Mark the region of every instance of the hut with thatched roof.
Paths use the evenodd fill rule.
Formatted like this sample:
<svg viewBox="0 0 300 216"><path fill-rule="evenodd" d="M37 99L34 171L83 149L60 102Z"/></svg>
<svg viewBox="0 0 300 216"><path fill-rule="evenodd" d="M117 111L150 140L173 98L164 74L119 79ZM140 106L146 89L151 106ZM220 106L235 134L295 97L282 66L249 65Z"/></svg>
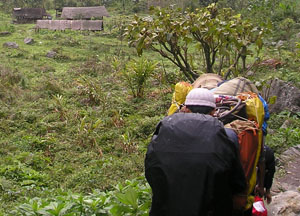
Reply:
<svg viewBox="0 0 300 216"><path fill-rule="evenodd" d="M109 16L109 15L105 7L103 6L98 6L94 7L64 7L62 11L61 17L62 19L71 20L92 20L90 19L102 20L104 16Z"/></svg>
<svg viewBox="0 0 300 216"><path fill-rule="evenodd" d="M46 18L48 19L51 17L46 11L44 8L14 8L13 10L13 14L14 22L17 23L33 23L37 21L35 20L41 20Z"/></svg>

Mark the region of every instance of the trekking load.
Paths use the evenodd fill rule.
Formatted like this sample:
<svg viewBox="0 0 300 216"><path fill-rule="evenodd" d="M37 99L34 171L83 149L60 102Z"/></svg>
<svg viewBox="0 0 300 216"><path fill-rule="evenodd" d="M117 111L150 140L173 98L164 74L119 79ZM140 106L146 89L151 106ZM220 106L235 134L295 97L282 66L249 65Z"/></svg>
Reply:
<svg viewBox="0 0 300 216"><path fill-rule="evenodd" d="M204 74L200 76L200 77L196 79L192 85L193 85L193 88L204 88L209 89L209 90L217 87L219 83L221 83L223 81L222 77L216 74L212 74L213 73L209 74Z"/></svg>
<svg viewBox="0 0 300 216"><path fill-rule="evenodd" d="M189 91L193 89L193 86L190 84L186 82L180 82L175 85L175 90L173 94L172 101L172 103L168 111L168 115L172 115L173 114L178 110L180 110L180 109L184 103L187 95L189 92Z"/></svg>
<svg viewBox="0 0 300 216"><path fill-rule="evenodd" d="M199 87L204 88L206 87L212 91L216 100L216 104L217 106L215 116L224 123L224 127L230 128L234 130L238 136L239 144L240 158L247 182L247 192L248 200L246 209L251 208L254 198L251 194L254 190L256 184L257 176L256 177L257 172L256 168L258 164L260 155L263 148L263 139L262 126L264 119L264 107L262 102L259 97L259 93L255 85L249 80L242 77L238 77L228 81L224 81L216 75L210 74L203 74L193 84L194 89ZM182 97L187 95L186 88L175 88L172 105L176 103L179 110L183 105L184 101ZM171 115L177 111L171 106L167 115ZM180 102L175 96L180 94Z"/></svg>
<svg viewBox="0 0 300 216"><path fill-rule="evenodd" d="M259 94L258 90L254 84L249 80L243 77L239 77L232 79L223 83L214 89L214 94L221 95L226 95L237 96L239 92L240 93L247 92L252 92L256 94Z"/></svg>

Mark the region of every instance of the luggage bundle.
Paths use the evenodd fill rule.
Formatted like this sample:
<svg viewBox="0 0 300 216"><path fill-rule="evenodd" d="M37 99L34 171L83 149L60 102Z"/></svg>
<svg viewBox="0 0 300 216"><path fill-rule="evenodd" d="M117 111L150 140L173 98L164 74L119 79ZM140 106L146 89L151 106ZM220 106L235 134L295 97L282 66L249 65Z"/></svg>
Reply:
<svg viewBox="0 0 300 216"><path fill-rule="evenodd" d="M253 83L247 79L242 77L238 77L223 83L216 75L202 75L193 84L194 87L205 87L210 89L214 94L216 99L217 111L215 115L222 121L225 127L233 129L238 134L239 143L240 159L244 170L248 185L247 191L248 201L246 209L251 208L254 198L251 194L255 188L257 171L256 170L263 145L262 138L263 135L262 130L262 126L264 119L264 109L263 104L259 97L259 92ZM173 99L172 104L167 114L170 115L174 113L184 105L184 101L187 94L192 89L192 85L185 83L180 83L175 86L175 91L173 95ZM180 94L180 101L176 100ZM176 104L176 110L173 104Z"/></svg>

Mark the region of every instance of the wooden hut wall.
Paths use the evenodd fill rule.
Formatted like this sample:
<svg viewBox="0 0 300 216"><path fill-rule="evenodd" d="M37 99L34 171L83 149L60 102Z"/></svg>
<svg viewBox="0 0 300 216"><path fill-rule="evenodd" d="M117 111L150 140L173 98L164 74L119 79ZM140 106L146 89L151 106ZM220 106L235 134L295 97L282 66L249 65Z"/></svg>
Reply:
<svg viewBox="0 0 300 216"><path fill-rule="evenodd" d="M76 30L88 30L97 31L102 30L103 26L103 22L100 20L37 20L36 28L39 29L61 30L69 29Z"/></svg>

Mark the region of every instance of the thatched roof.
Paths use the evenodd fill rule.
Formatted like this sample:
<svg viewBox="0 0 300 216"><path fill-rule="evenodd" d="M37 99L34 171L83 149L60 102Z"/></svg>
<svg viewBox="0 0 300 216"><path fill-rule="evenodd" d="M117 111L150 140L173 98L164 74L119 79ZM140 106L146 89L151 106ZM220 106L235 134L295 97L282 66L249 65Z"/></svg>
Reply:
<svg viewBox="0 0 300 216"><path fill-rule="evenodd" d="M39 29L61 30L69 29L76 30L85 30L98 31L103 29L103 24L102 20L37 20L36 28Z"/></svg>
<svg viewBox="0 0 300 216"><path fill-rule="evenodd" d="M103 6L98 6L96 7L64 7L62 13L61 17L64 19L86 19L97 18L101 18L104 16L109 16L109 15L105 7Z"/></svg>
<svg viewBox="0 0 300 216"><path fill-rule="evenodd" d="M45 9L43 8L14 8L13 11L13 16L17 18L20 17L24 19L42 19L44 15L45 16L48 16Z"/></svg>

